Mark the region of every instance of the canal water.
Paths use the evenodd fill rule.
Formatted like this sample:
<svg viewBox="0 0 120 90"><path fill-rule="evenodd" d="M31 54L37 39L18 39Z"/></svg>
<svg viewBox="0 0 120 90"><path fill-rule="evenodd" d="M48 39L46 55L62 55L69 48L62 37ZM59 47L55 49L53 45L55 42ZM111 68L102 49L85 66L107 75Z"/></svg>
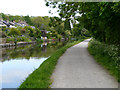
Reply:
<svg viewBox="0 0 120 90"><path fill-rule="evenodd" d="M3 88L18 88L20 85L25 79L27 77L36 69L49 57L59 48L60 48L65 45L65 42L51 42L53 43L34 44L20 47L5 48L2 49L2 57L0 61L0 71L1 69L0 74L0 89Z"/></svg>

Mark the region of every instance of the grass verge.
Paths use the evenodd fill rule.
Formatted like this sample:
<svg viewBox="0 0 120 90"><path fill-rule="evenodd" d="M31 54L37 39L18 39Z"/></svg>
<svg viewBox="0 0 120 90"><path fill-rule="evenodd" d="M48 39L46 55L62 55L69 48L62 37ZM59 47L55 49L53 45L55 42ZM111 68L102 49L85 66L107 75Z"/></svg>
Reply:
<svg viewBox="0 0 120 90"><path fill-rule="evenodd" d="M75 41L71 43L69 43L56 51L56 52L52 54L54 55L52 55L45 61L41 64L39 68L32 72L20 86L19 88L49 88L49 86L51 83L51 82L50 78L55 68L57 62L59 58L66 50L72 46L81 42L82 41L84 40L79 40L81 41Z"/></svg>
<svg viewBox="0 0 120 90"><path fill-rule="evenodd" d="M117 47L113 45L109 45L99 42L94 39L93 39L89 42L88 49L89 53L94 57L96 61L100 64L106 69L108 70L111 75L115 77L118 81L119 82L120 82L119 73L119 60L118 51L118 47Z"/></svg>

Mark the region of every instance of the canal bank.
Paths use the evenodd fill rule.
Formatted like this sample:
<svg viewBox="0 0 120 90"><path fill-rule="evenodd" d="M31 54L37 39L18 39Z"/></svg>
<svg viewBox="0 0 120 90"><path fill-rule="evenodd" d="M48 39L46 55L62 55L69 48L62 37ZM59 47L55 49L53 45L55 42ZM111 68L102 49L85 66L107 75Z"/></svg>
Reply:
<svg viewBox="0 0 120 90"><path fill-rule="evenodd" d="M41 44L39 43L31 44L23 46L18 47L2 48L2 59L0 61L0 66L3 66L1 67L0 68L0 69L2 73L1 75L0 73L0 78L2 78L2 82L0 82L0 85L2 85L2 88L18 88L25 78L27 78L29 75L30 74L36 69L48 58L57 50L67 44L65 43L67 42L53 42L49 43L45 43Z"/></svg>
<svg viewBox="0 0 120 90"><path fill-rule="evenodd" d="M49 88L49 86L52 82L50 78L54 70L56 65L59 58L66 50L72 46L81 42L82 41L84 40L79 40L81 41L75 41L71 43L69 43L56 51L45 61L38 67L40 68L38 68L30 74L20 86L19 88Z"/></svg>
<svg viewBox="0 0 120 90"><path fill-rule="evenodd" d="M110 75L108 71L105 69L99 64L95 61L93 57L89 54L87 49L88 47L88 42L91 40L89 39L88 39L68 49L67 50L59 59L53 74L51 78L53 81L52 85L49 87L54 88L116 88L116 90L117 90L118 86L118 83L116 79Z"/></svg>
<svg viewBox="0 0 120 90"><path fill-rule="evenodd" d="M2 48L7 47L19 46L31 44L36 42L34 41L32 42L20 42L16 43L16 46L15 43L10 43L0 44L0 45Z"/></svg>
<svg viewBox="0 0 120 90"><path fill-rule="evenodd" d="M32 44L39 43L43 43L56 42L65 42L65 40L60 40L62 41L58 40L53 40L49 39L47 40L36 41L28 42L17 42L16 44L14 43L3 43L5 44L0 43L0 47L4 48L18 46L22 46ZM67 41L68 41L68 40L67 39Z"/></svg>

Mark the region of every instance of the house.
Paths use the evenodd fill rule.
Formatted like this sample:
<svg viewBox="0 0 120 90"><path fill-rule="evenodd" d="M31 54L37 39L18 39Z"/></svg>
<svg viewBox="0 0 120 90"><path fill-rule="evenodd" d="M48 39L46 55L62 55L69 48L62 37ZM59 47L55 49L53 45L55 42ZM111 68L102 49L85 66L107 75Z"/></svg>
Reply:
<svg viewBox="0 0 120 90"><path fill-rule="evenodd" d="M9 22L10 25L9 28L16 28L15 24L13 22Z"/></svg>
<svg viewBox="0 0 120 90"><path fill-rule="evenodd" d="M5 26L6 28L6 26L0 19L0 28Z"/></svg>
<svg viewBox="0 0 120 90"><path fill-rule="evenodd" d="M6 25L8 28L10 25L8 21L7 21L2 21L2 23Z"/></svg>
<svg viewBox="0 0 120 90"><path fill-rule="evenodd" d="M21 24L22 27L29 26L26 22L27 21L20 21L17 23Z"/></svg>
<svg viewBox="0 0 120 90"><path fill-rule="evenodd" d="M22 25L18 23L13 23L16 25L20 27L24 27Z"/></svg>
<svg viewBox="0 0 120 90"><path fill-rule="evenodd" d="M33 27L32 25L31 28L35 29L34 25Z"/></svg>
<svg viewBox="0 0 120 90"><path fill-rule="evenodd" d="M0 27L6 26L7 27L12 28L16 28L14 24L14 23L7 21L0 21Z"/></svg>

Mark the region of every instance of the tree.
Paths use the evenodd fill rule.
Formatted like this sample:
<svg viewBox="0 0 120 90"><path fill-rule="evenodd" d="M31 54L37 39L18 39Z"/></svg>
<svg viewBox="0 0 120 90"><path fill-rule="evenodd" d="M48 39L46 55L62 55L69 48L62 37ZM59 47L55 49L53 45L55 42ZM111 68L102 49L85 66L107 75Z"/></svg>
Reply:
<svg viewBox="0 0 120 90"><path fill-rule="evenodd" d="M31 17L31 21L35 27L41 30L46 29L44 30L49 30L50 26L49 27L50 18L46 16L44 17L39 16L37 17Z"/></svg>
<svg viewBox="0 0 120 90"><path fill-rule="evenodd" d="M9 34L8 34L10 37L11 35L14 40L15 46L17 45L17 37L21 35L19 34L21 34L19 30L15 28L11 28Z"/></svg>
<svg viewBox="0 0 120 90"><path fill-rule="evenodd" d="M7 35L11 36L15 36L13 37L18 36L21 34L20 31L15 28L11 28L9 34Z"/></svg>
<svg viewBox="0 0 120 90"><path fill-rule="evenodd" d="M71 30L70 21L71 20L67 19L64 21L64 29L67 30Z"/></svg>
<svg viewBox="0 0 120 90"><path fill-rule="evenodd" d="M27 14L27 16L24 16L25 21L30 25L32 25L32 23L30 18Z"/></svg>
<svg viewBox="0 0 120 90"><path fill-rule="evenodd" d="M30 37L34 37L35 30L29 26L25 26L24 28L26 32Z"/></svg>
<svg viewBox="0 0 120 90"><path fill-rule="evenodd" d="M81 30L83 29L77 26L73 26L75 27L72 29L72 32L73 36L78 37L81 35Z"/></svg>
<svg viewBox="0 0 120 90"><path fill-rule="evenodd" d="M65 37L66 33L65 35L64 21L63 22L60 18L56 17L50 17L50 20L49 25L52 29L53 27L53 31L54 30L59 34Z"/></svg>
<svg viewBox="0 0 120 90"><path fill-rule="evenodd" d="M34 33L35 38L40 39L41 39L41 32L37 27L35 30L35 35Z"/></svg>
<svg viewBox="0 0 120 90"><path fill-rule="evenodd" d="M76 17L75 15L79 13L80 16L77 16L76 20L83 25L83 27L87 29L91 33L94 38L102 42L104 42L110 44L115 44L119 45L120 43L120 38L119 36L120 32L120 28L118 23L120 22L120 10L119 5L120 7L120 2L115 3L109 2L95 2L97 3L90 2L92 3L84 2L64 2L58 1L60 2L49 1L45 0L47 1L46 5L53 8L58 8L59 14L61 17L67 20L67 19L71 19L71 17Z"/></svg>
<svg viewBox="0 0 120 90"><path fill-rule="evenodd" d="M2 13L0 13L0 17L1 16L3 20L8 20L8 16Z"/></svg>

